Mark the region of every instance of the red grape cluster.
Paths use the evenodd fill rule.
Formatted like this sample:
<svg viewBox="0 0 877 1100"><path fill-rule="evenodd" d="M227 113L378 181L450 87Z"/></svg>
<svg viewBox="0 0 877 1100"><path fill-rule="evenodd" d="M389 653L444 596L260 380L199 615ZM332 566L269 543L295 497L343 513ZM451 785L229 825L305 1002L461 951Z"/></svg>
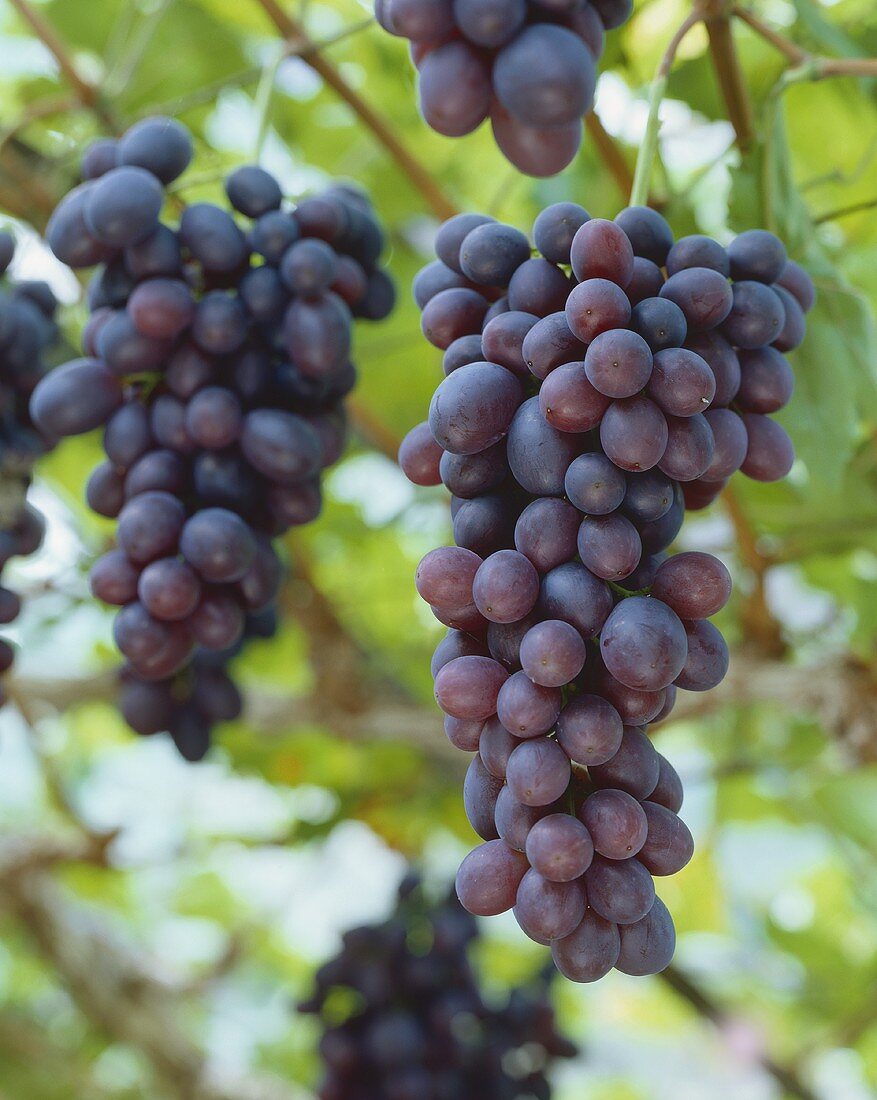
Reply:
<svg viewBox="0 0 877 1100"><path fill-rule="evenodd" d="M321 1017L325 1028L319 1046L326 1070L318 1095L324 1100L550 1100L551 1090L546 1074L554 1059L574 1057L577 1049L557 1032L546 974L528 986L515 989L505 1005L484 1002L467 954L478 934L475 920L452 898L439 905L429 905L415 877L409 876L402 885L397 909L385 924L356 928L345 934L341 953L318 970L313 997L299 1009ZM339 990L356 996L357 1007L346 1019L338 1020Z"/></svg>
<svg viewBox="0 0 877 1100"><path fill-rule="evenodd" d="M390 33L410 40L412 57L418 70L421 113L429 125L444 136L459 137L472 132L489 117L496 143L512 165L533 176L551 176L570 164L582 141L582 118L593 106L598 63L603 51L605 30L620 26L630 17L633 0L459 0L375 0L376 19Z"/></svg>
<svg viewBox="0 0 877 1100"><path fill-rule="evenodd" d="M678 815L683 796L677 775L645 733L672 711L678 689L706 692L720 682L728 668L728 646L710 619L730 598L731 578L722 562L706 553L665 553L681 528L686 507L701 508L714 499L737 469L764 482L786 476L794 459L791 440L770 415L790 399L794 377L783 353L801 344L813 283L770 232L745 231L726 248L702 235L675 240L664 218L647 208L628 208L613 222L591 218L582 207L566 202L544 210L533 227L538 257L518 230L477 215L461 215L443 224L435 242L439 259L421 272L414 285L426 337L444 352L445 377L433 397L428 421L412 429L400 449L400 463L412 482L451 490L455 546L432 550L417 567L417 589L449 631L432 660L436 694L451 742L474 755L463 792L470 821L485 843L464 860L457 882L461 902L475 914L496 914L512 908L525 933L552 948L557 967L574 981L594 981L614 966L632 975L656 972L668 965L676 942L672 919L655 893L652 876L677 873L692 858L692 837Z"/></svg>
<svg viewBox="0 0 877 1100"><path fill-rule="evenodd" d="M13 281L6 279L0 285L0 572L12 557L34 554L42 542L44 527L42 516L25 501L34 463L48 448L48 443L32 423L28 408L30 395L47 368L47 355L59 336L54 319L57 303L51 288L42 281ZM7 624L17 618L21 606L19 596L9 588L0 586L0 623ZM0 235L0 280L6 275L14 255L15 242L11 234L3 231ZM0 673L6 673L13 661L13 648L6 640L0 640Z"/></svg>
<svg viewBox="0 0 877 1100"><path fill-rule="evenodd" d="M321 471L338 459L345 441L344 397L356 381L351 356L352 318L381 319L393 308L393 285L378 265L385 240L366 197L340 183L290 208L273 176L258 166L240 166L224 180L231 211L205 201L184 206L175 226L161 219L167 187L183 173L193 156L189 132L175 120L153 117L133 125L119 140L102 139L88 149L82 162L85 181L68 194L51 217L46 236L57 257L74 268L99 267L88 288L90 317L83 334L84 357L57 369L36 388L30 407L35 421L53 439L103 427L106 459L90 476L86 497L96 513L116 519L118 548L97 561L92 572L92 590L101 600L120 607L114 626L115 641L129 663L123 678L122 711L139 734L168 729L185 757L196 760L207 750L212 722L236 716L241 702L225 668L244 638L269 631L282 568L271 539L319 515Z"/></svg>

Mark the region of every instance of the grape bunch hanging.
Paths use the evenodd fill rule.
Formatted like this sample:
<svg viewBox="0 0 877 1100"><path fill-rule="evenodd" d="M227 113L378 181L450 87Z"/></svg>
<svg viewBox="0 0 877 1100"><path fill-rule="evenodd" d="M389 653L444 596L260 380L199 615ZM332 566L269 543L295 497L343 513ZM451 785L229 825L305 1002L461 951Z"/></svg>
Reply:
<svg viewBox="0 0 877 1100"><path fill-rule="evenodd" d="M14 256L15 242L11 234L3 231L0 235L0 392L0 571L14 556L29 556L37 551L43 539L44 523L42 517L26 500L34 463L48 448L48 442L34 426L29 413L29 397L47 368L47 357L58 336L54 318L57 304L54 294L46 282L29 280L13 281L5 277ZM12 589L0 586L0 623L7 624L15 620L20 612L20 598ZM0 640L0 673L6 673L13 663L13 648L6 640Z"/></svg>
<svg viewBox="0 0 877 1100"><path fill-rule="evenodd" d="M454 545L429 552L417 569L417 590L449 632L433 656L435 692L451 742L474 755L463 789L467 815L484 842L463 863L456 883L461 901L474 914L491 915L512 909L526 934L551 948L558 968L574 981L594 981L614 967L631 974L657 973L669 963L676 942L672 919L655 892L653 877L681 871L693 854L692 835L679 817L683 792L677 775L646 734L673 709L677 690L707 691L728 671L728 648L711 619L728 601L732 581L723 563L705 552L667 553L687 510L706 507L736 471L763 482L787 475L795 457L789 436L771 416L790 400L794 378L786 354L802 342L814 284L774 235L758 229L742 233L726 248L704 235L675 238L663 217L648 208L630 207L612 221L592 217L576 203L559 203L541 212L534 226L536 258L524 233L477 214L458 215L441 226L436 241L437 260L422 270L414 286L426 338L443 351L445 376L432 399L428 421L412 429L399 451L402 468L417 485L444 484L452 494Z"/></svg>
<svg viewBox="0 0 877 1100"><path fill-rule="evenodd" d="M483 998L469 959L469 950L478 937L477 924L453 897L438 905L430 905L418 880L410 875L402 884L396 911L384 924L357 928L345 934L341 952L318 970L312 998L300 1006L300 1011L320 1017L325 1028L319 1046L326 1070L318 1095L321 1100L513 1100L550 1100L551 1090L546 1073L555 1059L574 1057L578 1050L556 1030L547 974L513 991L505 1005L488 1004ZM355 995L358 1007L344 1019L337 1018L338 992Z"/></svg>
<svg viewBox="0 0 877 1100"><path fill-rule="evenodd" d="M489 118L495 140L506 158L522 171L538 177L558 173L572 161L582 141L582 119L593 107L598 63L603 52L605 31L621 26L630 17L633 0L448 0L375 0L375 16L385 31L410 40L412 58L417 69L421 113L432 129L450 138L469 134Z"/></svg>
<svg viewBox="0 0 877 1100"><path fill-rule="evenodd" d="M205 201L183 206L176 225L161 216L175 201L165 191L187 168L193 153L190 133L175 120L151 117L132 126L120 139L100 139L85 152L82 182L64 198L49 221L46 238L57 257L74 268L98 267L88 289L90 316L82 338L84 357L57 369L37 387L30 405L34 421L53 440L103 427L106 459L90 476L86 498L95 512L117 520L117 547L96 562L90 579L95 596L120 608L114 623L115 641L128 662L122 676L121 708L130 725L141 735L168 729L183 756L197 760L207 751L213 723L237 716L242 702L227 667L247 638L272 635L282 567L272 539L317 517L321 507L320 473L339 458L345 442L344 398L356 381L350 350L353 318L383 319L393 307L394 286L379 265L385 239L365 195L341 183L289 207L275 178L258 166L240 166L224 180L230 210Z"/></svg>

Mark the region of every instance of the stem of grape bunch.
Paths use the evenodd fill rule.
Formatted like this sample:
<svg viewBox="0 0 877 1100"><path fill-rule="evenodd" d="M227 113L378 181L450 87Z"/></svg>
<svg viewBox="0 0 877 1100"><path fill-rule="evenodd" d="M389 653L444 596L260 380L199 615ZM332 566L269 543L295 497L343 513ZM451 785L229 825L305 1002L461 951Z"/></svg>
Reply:
<svg viewBox="0 0 877 1100"><path fill-rule="evenodd" d="M253 161L257 164L261 163L264 148L270 126L273 95L279 69L288 52L284 43L274 51L273 56L269 55L266 59L256 92L254 103L256 118L258 123L253 152Z"/></svg>
<svg viewBox="0 0 877 1100"><path fill-rule="evenodd" d="M666 92L672 66L681 43L692 28L703 20L703 15L699 8L695 8L680 25L667 47L656 72L650 91L648 120L637 160L630 198L630 206L647 205L650 188L651 176L658 145L660 129L660 108Z"/></svg>

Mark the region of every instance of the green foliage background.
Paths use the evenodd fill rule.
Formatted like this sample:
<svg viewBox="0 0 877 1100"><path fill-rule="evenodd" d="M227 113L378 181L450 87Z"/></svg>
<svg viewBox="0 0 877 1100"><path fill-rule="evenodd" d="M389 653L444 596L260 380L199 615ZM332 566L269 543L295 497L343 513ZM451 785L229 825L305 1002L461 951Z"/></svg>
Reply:
<svg viewBox="0 0 877 1100"><path fill-rule="evenodd" d="M385 911L403 856L422 860L440 885L473 837L460 808L461 761L448 752L430 696L428 658L441 632L417 603L411 576L420 555L451 536L442 494L410 489L382 452L423 416L440 368L438 354L423 341L408 284L428 256L436 215L370 131L300 59L286 59L276 77L266 154L295 195L335 175L368 187L388 231L401 303L387 324L359 328L357 426L347 457L329 477L324 516L288 542L292 566L282 637L248 650L238 669L252 702L246 719L223 729L209 764L186 770L163 745L133 743L108 698L109 620L86 600L84 574L112 530L88 514L80 494L100 441L71 440L41 465L39 492L60 531L43 566L21 574L33 603L21 626L22 658L0 726L0 1100L306 1096L317 1075L314 1031L290 1010L340 929ZM559 989L562 1022L585 1050L557 1083L559 1100L657 1100L670 1096L868 1098L877 1090L877 408L877 184L877 98L874 80L802 81L777 94L784 58L741 23L734 30L760 136L745 156L736 149L702 27L686 39L671 77L655 193L678 234L700 230L722 238L757 224L777 229L820 289L806 344L793 358L799 389L782 418L801 456L787 484L766 487L739 479L729 500L689 519L682 543L718 551L735 573L737 592L721 623L736 648L729 683L660 730L660 747L682 770L699 853L661 892L680 928L677 981L610 978L594 989ZM195 131L198 153L185 199L216 196L221 173L253 155L256 88L280 41L260 4L249 0L51 0L33 5L123 123L156 111L176 114ZM361 23L370 11L355 0L302 0L295 11L315 40L337 38L324 52L459 208L483 209L526 229L544 204L566 197L610 218L626 199L591 140L561 177L537 182L514 173L484 132L454 143L429 131L419 118L405 44ZM95 112L76 103L49 55L11 3L0 3L0 211L25 239L74 179L82 146L103 131ZM597 110L629 165L644 125L649 77L688 7L684 0L642 0L630 25L609 37ZM848 58L877 56L877 13L870 0L756 0L752 9L814 54ZM537 968L543 956L507 923L491 921L482 961L487 982L499 989ZM85 312L72 296L63 314L65 335L74 346ZM108 860L81 844L111 830ZM132 965L142 984L112 983Z"/></svg>

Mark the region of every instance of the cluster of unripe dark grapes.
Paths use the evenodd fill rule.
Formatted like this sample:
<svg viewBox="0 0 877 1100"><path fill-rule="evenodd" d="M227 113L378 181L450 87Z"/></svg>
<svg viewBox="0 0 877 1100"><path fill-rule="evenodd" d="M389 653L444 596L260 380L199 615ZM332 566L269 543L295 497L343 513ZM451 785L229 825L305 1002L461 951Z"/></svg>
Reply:
<svg viewBox="0 0 877 1100"><path fill-rule="evenodd" d="M119 608L113 634L129 664L123 675L122 708L131 725L142 735L168 729L184 756L194 759L205 754L213 722L237 715L241 701L225 667L247 637L269 634L283 569L271 539L318 516L321 505L320 472L338 459L345 441L344 399L357 377L350 356L353 317L386 317L394 301L393 285L378 265L384 239L368 201L360 192L339 184L289 207L275 178L258 166L239 167L224 182L231 210L206 202L184 205L175 226L161 218L173 201L164 191L187 168L193 152L189 132L175 120L153 117L133 125L120 139L100 139L83 158L84 182L66 196L49 221L46 239L58 258L76 269L98 266L87 291L91 314L83 334L83 357L48 375L34 392L30 410L41 431L55 439L103 427L106 459L90 477L86 498L97 513L117 520L117 547L94 564L91 588L100 599Z"/></svg>
<svg viewBox="0 0 877 1100"><path fill-rule="evenodd" d="M341 953L318 970L314 995L299 1010L321 1016L326 1027L319 1045L326 1072L318 1094L321 1100L524 1100L550 1100L551 1088L546 1073L555 1059L573 1057L577 1049L557 1032L546 974L528 986L515 989L504 1006L484 1001L467 953L478 935L476 921L452 898L439 905L429 905L416 878L409 876L402 885L397 909L385 924L356 928L345 934ZM338 1020L336 993L355 994L358 1005L346 1019Z"/></svg>
<svg viewBox="0 0 877 1100"><path fill-rule="evenodd" d="M591 218L581 206L562 202L543 211L533 227L538 257L521 231L479 215L460 215L443 224L436 239L437 258L414 283L426 337L444 352L445 377L433 397L428 420L408 433L399 460L411 481L450 489L455 545L430 552L417 567L417 589L449 631L432 660L436 694L451 742L474 755L463 792L470 822L485 842L462 863L457 884L460 900L473 913L489 916L512 908L526 934L551 947L558 968L574 981L594 981L614 966L633 975L657 972L669 963L676 942L673 922L655 892L652 876L676 873L692 858L692 838L678 815L683 793L674 769L655 749L645 730L670 715L678 689L705 692L720 682L728 667L728 646L710 619L731 596L731 577L720 560L699 551L667 556L688 508L712 502L736 470L765 482L786 476L795 457L788 435L770 416L790 398L794 375L783 353L801 344L814 284L772 234L757 229L740 234L727 248L702 235L675 240L664 218L648 208L627 208L613 222Z"/></svg>
<svg viewBox="0 0 877 1100"><path fill-rule="evenodd" d="M377 21L390 33L410 40L412 57L417 68L421 111L429 126L443 135L456 138L474 131L489 117L497 145L512 164L531 175L546 176L559 172L571 162L582 141L582 117L593 108L598 62L603 52L605 31L622 25L631 15L633 0L385 0L375 0Z"/></svg>
<svg viewBox="0 0 877 1100"><path fill-rule="evenodd" d="M11 234L0 231L0 398L0 572L12 557L34 554L42 542L44 527L42 516L25 501L34 463L48 448L48 442L34 426L29 411L29 397L47 368L46 358L58 335L54 319L57 303L51 288L42 281L13 281L5 277L15 252L15 241ZM20 611L20 598L13 590L0 585L0 623L7 624L16 619ZM13 661L13 648L6 640L0 640L0 673L6 673Z"/></svg>

